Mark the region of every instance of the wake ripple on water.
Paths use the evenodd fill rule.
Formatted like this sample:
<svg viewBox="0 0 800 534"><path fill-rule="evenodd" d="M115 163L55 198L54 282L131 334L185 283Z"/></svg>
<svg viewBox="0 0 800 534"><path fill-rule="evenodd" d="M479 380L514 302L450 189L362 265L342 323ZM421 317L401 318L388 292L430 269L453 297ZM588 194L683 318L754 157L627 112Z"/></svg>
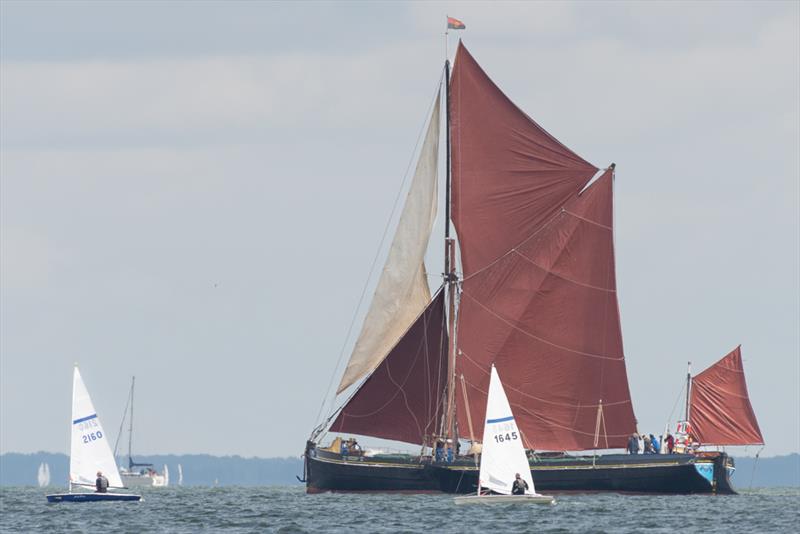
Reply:
<svg viewBox="0 0 800 534"><path fill-rule="evenodd" d="M250 487L145 489L143 503L47 504L43 488L0 488L0 532L43 532L130 533L259 532L304 533L334 532L439 533L536 531L549 533L606 532L661 534L680 532L730 533L797 532L800 524L800 488L755 490L738 496L626 496L611 494L571 495L558 496L556 506L455 506L450 495L340 494L306 495L302 487Z"/></svg>

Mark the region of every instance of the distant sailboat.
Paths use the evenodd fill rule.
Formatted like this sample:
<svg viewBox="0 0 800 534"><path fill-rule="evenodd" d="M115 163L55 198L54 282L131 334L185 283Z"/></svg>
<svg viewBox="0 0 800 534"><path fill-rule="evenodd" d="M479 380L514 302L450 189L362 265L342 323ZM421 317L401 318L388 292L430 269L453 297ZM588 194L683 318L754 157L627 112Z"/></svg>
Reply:
<svg viewBox="0 0 800 534"><path fill-rule="evenodd" d="M539 504L550 504L554 502L554 497L536 493L527 457L524 450L522 436L517 426L506 395L495 366L492 364L486 410L478 489L477 495L460 496L453 498L456 504L526 503ZM525 482L527 489L523 495L512 495L512 486L517 475ZM480 493L484 487L490 494Z"/></svg>
<svg viewBox="0 0 800 534"><path fill-rule="evenodd" d="M179 487L183 485L183 474L182 465L178 463L178 479L177 483Z"/></svg>
<svg viewBox="0 0 800 534"><path fill-rule="evenodd" d="M97 473L101 472L109 480L109 488L120 489L123 485L108 440L76 364L74 371L73 380L72 421L69 478L69 493L47 495L48 502L132 501L141 501L141 495L110 493L73 492L73 488L94 488Z"/></svg>
<svg viewBox="0 0 800 534"><path fill-rule="evenodd" d="M50 473L49 464L43 461L38 468L37 477L38 487L44 487L49 486L50 482Z"/></svg>
<svg viewBox="0 0 800 534"><path fill-rule="evenodd" d="M153 463L143 463L134 461L132 455L133 421L134 392L135 386L135 375L132 379L127 405L120 428L121 430L128 412L128 406L130 410L128 435L128 466L120 466L120 472L123 483L129 487L141 486L164 487L168 486L169 478L167 466L165 464L162 473L158 473L154 468ZM116 457L117 446L115 444L114 455ZM119 435L116 442L119 443Z"/></svg>

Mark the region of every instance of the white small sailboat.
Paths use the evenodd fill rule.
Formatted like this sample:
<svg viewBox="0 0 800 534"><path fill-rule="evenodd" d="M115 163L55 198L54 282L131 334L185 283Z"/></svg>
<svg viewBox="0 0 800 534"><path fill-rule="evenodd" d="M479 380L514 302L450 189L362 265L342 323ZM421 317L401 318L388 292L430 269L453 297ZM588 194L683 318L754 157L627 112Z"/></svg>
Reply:
<svg viewBox="0 0 800 534"><path fill-rule="evenodd" d="M165 464L161 473L158 473L152 463L134 462L132 450L133 430L134 399L135 377L132 377L132 381L127 403L120 428L120 434L117 439L114 449L114 456L116 457L117 449L117 445L121 436L121 432L128 412L128 407L130 408L129 417L128 442L128 465L119 467L121 478L126 487L137 487L141 486L162 487L167 487L169 483L169 474L167 466Z"/></svg>
<svg viewBox="0 0 800 534"><path fill-rule="evenodd" d="M108 479L109 488L120 489L123 485L107 438L76 364L74 369L73 380L72 414L69 480L69 493L47 495L48 502L132 501L142 500L140 495L114 493L110 492L73 492L73 488L95 488L96 474L100 471Z"/></svg>
<svg viewBox="0 0 800 534"><path fill-rule="evenodd" d="M478 488L477 495L460 496L453 498L456 504L530 503L541 504L554 504L554 497L536 493L528 460L523 446L521 434L516 423L505 392L495 367L492 364L484 428ZM513 484L517 474L526 482L527 488L524 494L512 495ZM490 493L481 493L482 488L488 489Z"/></svg>
<svg viewBox="0 0 800 534"><path fill-rule="evenodd" d="M38 468L37 477L38 487L47 487L50 483L50 473L49 464L46 462L42 462Z"/></svg>
<svg viewBox="0 0 800 534"><path fill-rule="evenodd" d="M183 474L182 465L180 464L179 463L177 467L178 471L178 479L177 483L179 487L183 485Z"/></svg>

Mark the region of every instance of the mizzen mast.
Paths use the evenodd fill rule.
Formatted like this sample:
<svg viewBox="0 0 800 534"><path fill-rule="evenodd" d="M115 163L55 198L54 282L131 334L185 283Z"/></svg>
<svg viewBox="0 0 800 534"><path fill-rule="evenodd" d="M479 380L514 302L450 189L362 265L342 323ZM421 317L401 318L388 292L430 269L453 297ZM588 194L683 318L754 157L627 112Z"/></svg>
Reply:
<svg viewBox="0 0 800 534"><path fill-rule="evenodd" d="M690 411L691 386L692 382L691 373L691 360L687 364L686 389L685 415L684 421L689 421Z"/></svg>

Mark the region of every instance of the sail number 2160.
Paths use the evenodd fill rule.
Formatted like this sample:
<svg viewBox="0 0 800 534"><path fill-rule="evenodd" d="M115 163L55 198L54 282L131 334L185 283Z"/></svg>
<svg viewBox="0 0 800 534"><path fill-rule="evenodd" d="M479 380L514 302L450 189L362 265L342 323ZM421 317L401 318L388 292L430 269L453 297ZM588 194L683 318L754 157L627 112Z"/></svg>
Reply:
<svg viewBox="0 0 800 534"><path fill-rule="evenodd" d="M516 431L511 432L503 434L495 434L493 437L496 442L501 443L507 441L515 440L519 439Z"/></svg>
<svg viewBox="0 0 800 534"><path fill-rule="evenodd" d="M91 441L95 441L102 438L104 436L103 435L102 431L98 430L99 431L88 433L90 434L85 434L81 436L82 438L83 443L90 443Z"/></svg>

